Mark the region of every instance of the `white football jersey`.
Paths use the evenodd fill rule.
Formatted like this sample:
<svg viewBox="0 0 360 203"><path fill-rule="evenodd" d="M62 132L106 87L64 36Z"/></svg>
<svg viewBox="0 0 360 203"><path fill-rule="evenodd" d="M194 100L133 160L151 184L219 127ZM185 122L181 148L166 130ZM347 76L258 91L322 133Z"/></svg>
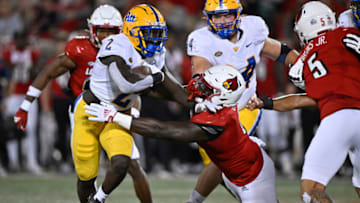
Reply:
<svg viewBox="0 0 360 203"><path fill-rule="evenodd" d="M338 20L337 27L356 27L356 26L353 20L352 11L353 10L349 9L343 12L339 15Z"/></svg>
<svg viewBox="0 0 360 203"><path fill-rule="evenodd" d="M148 62L144 62L149 60L148 64L154 65L160 69L164 66L165 60L165 50L161 53L157 53L152 57L144 60L138 52L133 46L131 42L126 35L122 34L112 35L102 40L102 45L97 55L96 61L94 65L90 79L90 88L97 98L104 102L108 103L112 103L121 111L129 110L137 98L138 94L128 94L122 93L111 77L109 71L108 66L102 63L99 58L108 56L112 55L116 55L122 57L126 64L132 68L142 65Z"/></svg>
<svg viewBox="0 0 360 203"><path fill-rule="evenodd" d="M242 16L241 18L240 25L241 35L239 35L239 39L235 44L226 39L222 39L217 35L210 31L207 26L194 31L188 36L187 43L187 54L190 56L198 56L206 58L212 65L228 64L237 68L237 70L241 72L244 77L246 84L246 89L238 103L239 107L244 108L248 101L256 92L256 79L255 66L260 62L260 54L263 48L265 40L268 37L269 31L267 26L261 17L255 16Z"/></svg>

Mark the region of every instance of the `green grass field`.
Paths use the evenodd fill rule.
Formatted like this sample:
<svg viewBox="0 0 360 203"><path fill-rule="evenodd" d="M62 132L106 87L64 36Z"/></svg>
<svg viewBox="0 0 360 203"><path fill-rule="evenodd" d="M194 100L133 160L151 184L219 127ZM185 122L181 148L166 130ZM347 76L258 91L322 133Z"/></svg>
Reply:
<svg viewBox="0 0 360 203"><path fill-rule="evenodd" d="M28 203L32 202L49 203L77 203L76 190L76 179L74 175L69 176L49 175L45 177L38 177L30 175L23 174L19 175L14 175L4 178L0 178L0 203ZM184 203L191 192L196 180L196 176L189 176L171 179L160 179L150 175L149 179L152 191L154 203ZM334 199L336 203L351 203L360 202L356 195L352 186L350 178L343 178L345 179L335 178L329 185L327 191ZM287 180L279 177L277 180L277 188L278 198L281 203L294 203L301 202L298 196L299 188L299 181ZM128 176L121 185L111 194L105 203L134 203L139 202L136 197L133 188L131 179ZM206 203L233 203L237 202L221 187L219 187L207 198ZM98 181L101 182L101 176Z"/></svg>

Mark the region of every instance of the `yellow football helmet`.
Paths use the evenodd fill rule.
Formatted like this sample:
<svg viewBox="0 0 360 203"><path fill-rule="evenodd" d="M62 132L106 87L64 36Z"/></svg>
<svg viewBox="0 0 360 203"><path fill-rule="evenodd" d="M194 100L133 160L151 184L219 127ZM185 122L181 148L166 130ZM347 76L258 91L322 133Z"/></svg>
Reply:
<svg viewBox="0 0 360 203"><path fill-rule="evenodd" d="M150 5L146 4L141 4L129 10L124 18L124 22L123 27L124 33L130 40L135 48L140 51L143 55L147 57L151 57L157 52L161 52L167 39L167 27L164 18L160 12L154 7Z"/></svg>
<svg viewBox="0 0 360 203"><path fill-rule="evenodd" d="M207 0L205 3L205 8L204 6L203 12L204 16L207 21L207 22L210 27L211 31L215 33L221 37L221 38L226 39L228 38L239 29L240 17L243 8L239 0ZM220 14L223 13L234 13L235 17L233 21L232 22L224 23L214 23L212 20L212 15L216 14Z"/></svg>

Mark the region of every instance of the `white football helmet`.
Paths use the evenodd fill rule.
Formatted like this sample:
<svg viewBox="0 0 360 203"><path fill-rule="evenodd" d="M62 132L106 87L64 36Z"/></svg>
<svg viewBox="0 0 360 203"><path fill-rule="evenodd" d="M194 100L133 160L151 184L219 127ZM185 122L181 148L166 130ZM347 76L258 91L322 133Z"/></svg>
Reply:
<svg viewBox="0 0 360 203"><path fill-rule="evenodd" d="M189 99L196 102L200 100L200 101L207 100L211 102L216 105L227 107L231 107L236 105L242 94L246 89L244 80L242 74L233 67L229 65L218 65L210 68L203 73L201 75L196 81L190 81L187 90L189 91L190 95Z"/></svg>
<svg viewBox="0 0 360 203"><path fill-rule="evenodd" d="M122 29L123 23L122 17L119 11L114 7L110 5L102 5L95 9L90 18L88 19L87 20L90 33L90 40L93 44L95 47L100 48L101 44L101 39L98 38L97 31L98 28L109 29L115 29L116 34L120 33Z"/></svg>
<svg viewBox="0 0 360 203"><path fill-rule="evenodd" d="M335 14L328 6L323 3L319 1L311 1L304 4L301 9L296 18L294 30L297 34L302 45L304 45L321 34L325 32L336 28L336 23Z"/></svg>

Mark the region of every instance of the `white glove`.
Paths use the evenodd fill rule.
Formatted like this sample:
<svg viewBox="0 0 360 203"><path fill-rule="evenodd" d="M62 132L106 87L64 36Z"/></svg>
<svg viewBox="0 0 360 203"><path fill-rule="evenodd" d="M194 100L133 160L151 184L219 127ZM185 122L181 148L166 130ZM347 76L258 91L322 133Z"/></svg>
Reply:
<svg viewBox="0 0 360 203"><path fill-rule="evenodd" d="M195 104L195 108L194 109L195 113L201 113L199 112L209 111L213 113L215 113L217 111L222 109L222 106L221 106L214 104L211 102L207 100L205 100L199 103Z"/></svg>
<svg viewBox="0 0 360 203"><path fill-rule="evenodd" d="M296 61L296 62L293 66L292 65L288 74L289 78L294 85L304 90L305 88L305 84L303 76L303 72L304 64L302 60L300 59Z"/></svg>
<svg viewBox="0 0 360 203"><path fill-rule="evenodd" d="M85 107L86 111L85 112L90 115L93 115L90 117L88 117L88 120L92 121L103 122L107 123L112 122L114 117L117 112L117 111L113 105L102 102L100 103L102 104L91 103L90 105L86 105Z"/></svg>
<svg viewBox="0 0 360 203"><path fill-rule="evenodd" d="M344 40L342 40L346 47L347 47L353 50L358 54L360 54L360 36L359 36L355 34L348 34L342 39Z"/></svg>
<svg viewBox="0 0 360 203"><path fill-rule="evenodd" d="M91 103L90 105L86 105L85 107L86 111L85 112L90 115L95 116L93 117L88 117L88 120L92 121L103 122L107 123L112 122L116 123L122 127L128 130L130 130L131 125L132 121L132 116L127 115L117 111L115 107L113 105L102 102L100 103L102 104Z"/></svg>

